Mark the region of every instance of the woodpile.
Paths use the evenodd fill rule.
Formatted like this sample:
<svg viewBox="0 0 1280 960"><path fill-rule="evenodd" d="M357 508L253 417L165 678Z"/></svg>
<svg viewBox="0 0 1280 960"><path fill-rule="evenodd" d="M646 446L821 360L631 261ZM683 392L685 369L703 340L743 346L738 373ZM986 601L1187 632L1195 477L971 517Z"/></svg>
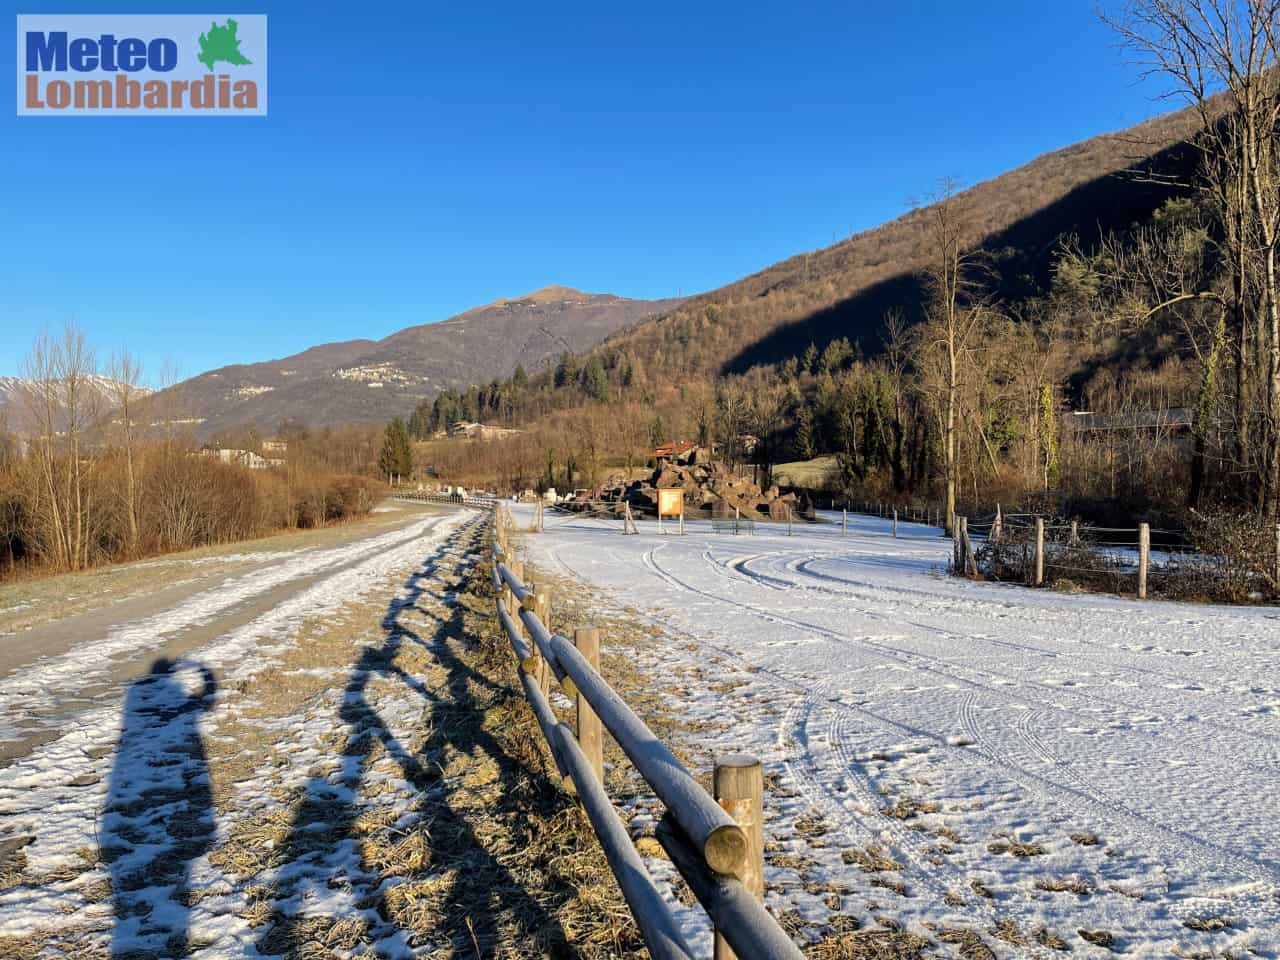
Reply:
<svg viewBox="0 0 1280 960"><path fill-rule="evenodd" d="M714 460L705 448L695 447L683 456L658 460L657 467L648 479L629 482L618 482L601 490L599 498L607 503L630 503L634 514L656 515L659 489L684 489L685 516L721 518L739 516L752 519L766 519L785 522L789 515L794 519L814 519L813 506L808 497L791 492L783 493L776 485L763 490L750 479L736 475L724 463Z"/></svg>

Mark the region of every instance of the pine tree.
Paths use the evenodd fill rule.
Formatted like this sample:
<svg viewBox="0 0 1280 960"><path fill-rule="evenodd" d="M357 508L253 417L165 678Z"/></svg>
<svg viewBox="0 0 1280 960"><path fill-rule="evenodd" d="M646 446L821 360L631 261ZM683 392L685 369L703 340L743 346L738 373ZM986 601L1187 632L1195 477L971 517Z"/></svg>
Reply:
<svg viewBox="0 0 1280 960"><path fill-rule="evenodd" d="M819 355L815 344L811 342L801 358L800 365L801 371L807 373L818 373L818 361Z"/></svg>
<svg viewBox="0 0 1280 960"><path fill-rule="evenodd" d="M815 449L813 415L808 406L801 406L797 415L796 440L797 454L801 460L810 460L817 454Z"/></svg>
<svg viewBox="0 0 1280 960"><path fill-rule="evenodd" d="M586 365L583 374L583 384L585 392L594 399L602 402L608 399L608 381L604 369L598 356L593 355Z"/></svg>
<svg viewBox="0 0 1280 960"><path fill-rule="evenodd" d="M413 471L412 452L409 434L404 422L401 418L396 418L385 426L383 442L378 461L381 473L389 478L396 477L410 477Z"/></svg>

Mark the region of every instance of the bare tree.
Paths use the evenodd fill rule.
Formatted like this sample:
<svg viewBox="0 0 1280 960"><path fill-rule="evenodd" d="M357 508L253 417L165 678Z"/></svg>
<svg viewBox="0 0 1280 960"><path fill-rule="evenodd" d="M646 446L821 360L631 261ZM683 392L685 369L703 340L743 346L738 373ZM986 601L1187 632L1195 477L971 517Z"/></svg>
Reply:
<svg viewBox="0 0 1280 960"><path fill-rule="evenodd" d="M32 419L37 425L38 434L33 446L40 482L34 512L44 530L41 539L50 561L59 569L77 570L89 566L92 543L93 491L89 482L94 460L94 449L87 443L87 434L100 417L101 395L95 382L94 358L82 332L68 324L59 340L44 334L38 337L24 365L24 374L31 382L27 397Z"/></svg>
<svg viewBox="0 0 1280 960"><path fill-rule="evenodd" d="M989 309L980 296L980 262L972 247L976 238L972 236L966 200L959 192L954 181L945 178L923 214L927 258L926 285L928 300L927 320L921 332L922 368L934 370L932 400L942 439L947 531L953 530L959 473L957 451L958 422L965 365L976 346Z"/></svg>
<svg viewBox="0 0 1280 960"><path fill-rule="evenodd" d="M128 550L131 556L137 553L139 539L139 517L136 455L137 451L137 426L134 422L138 401L144 394L141 385L141 368L136 359L125 349L112 357L108 365L108 389L114 407L113 426L117 426L125 465L125 479L124 502L128 531Z"/></svg>
<svg viewBox="0 0 1280 960"><path fill-rule="evenodd" d="M1130 0L1122 16L1108 21L1140 56L1147 71L1172 81L1175 93L1188 101L1201 113L1201 144L1206 156L1207 192L1217 205L1228 241L1234 244L1233 287L1238 296L1235 336L1239 378L1246 374L1245 352L1252 346L1259 360L1265 360L1265 374L1260 505L1266 514L1275 515L1280 500L1280 261L1280 148L1276 134L1280 121L1280 0ZM1251 345L1245 331L1247 282L1251 272L1257 279L1257 332ZM1246 415L1236 429L1248 437Z"/></svg>

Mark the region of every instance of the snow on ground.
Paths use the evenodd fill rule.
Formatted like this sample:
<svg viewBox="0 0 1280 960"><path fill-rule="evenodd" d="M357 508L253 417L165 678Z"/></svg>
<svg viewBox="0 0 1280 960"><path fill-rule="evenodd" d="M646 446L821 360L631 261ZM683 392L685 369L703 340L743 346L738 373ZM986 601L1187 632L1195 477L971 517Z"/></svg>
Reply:
<svg viewBox="0 0 1280 960"><path fill-rule="evenodd" d="M690 718L730 719L727 731L695 745L710 753L747 749L766 760L770 903L777 912L792 911L816 937L836 914L895 918L924 933L959 927L982 930L1001 956L1052 956L1067 947L1077 956L1277 956L1280 946L1280 704L1280 610L1135 601L964 581L944 575L951 545L932 528L903 523L895 541L890 522L857 515L843 537L838 523L786 528L758 523L756 535L715 534L708 522L687 522L683 539L641 521L639 537L605 521L548 514L545 535L523 537L535 565L597 586L614 607L651 620L666 631L669 663L704 674L705 682L672 684L672 708ZM528 525L532 508L516 508L517 523Z"/></svg>
<svg viewBox="0 0 1280 960"><path fill-rule="evenodd" d="M0 740L15 740L32 731L38 721L61 722L61 718L42 718L35 713L40 705L71 696L87 685L107 677L118 658L135 657L141 652L158 648L186 629L207 622L251 599L300 578L314 576L340 569L369 558L396 554L399 549L417 542L439 518L429 518L342 546L325 549L301 549L243 556L265 559L269 564L193 594L179 607L108 629L102 636L85 638L61 655L43 658L0 679ZM273 614L285 625L308 613L310 608L295 598L290 607L277 607Z"/></svg>
<svg viewBox="0 0 1280 960"><path fill-rule="evenodd" d="M243 701L229 711L221 702L243 680L276 663L284 653L306 639L300 628L360 600L382 600L390 586L408 604L419 594L399 585L407 574L448 553L450 535L475 514L460 510L448 516L431 516L342 549L281 555L284 566L326 575L256 618L176 660L170 669L132 682L123 703L84 712L62 736L0 771L0 854L6 842L22 844L26 874L41 880L0 889L0 939L18 937L36 940L70 930L73 942L97 933L117 956L134 950L162 956L192 947L211 958L257 956L245 893L209 862L208 851L223 843L239 819L282 805L280 791L303 784L327 796L344 792L343 770L352 759L324 753L315 743L336 730L335 718L351 696L349 669L340 670L327 697L305 705L306 711L273 720L282 737L276 756L257 758L259 768L237 786L234 803L214 817L205 749L214 720L225 722L254 704ZM361 873L353 841L345 840L317 863L286 863L276 881L299 888L294 903L274 905L286 913L324 912L359 917L353 884ZM45 682L56 682L119 651L127 636L143 646L197 614L175 611L171 618L128 633L112 633L36 668ZM421 717L422 697L413 687L398 683L376 701L385 724L408 735ZM219 610L263 583L231 580L219 592L195 598L197 611ZM403 944L386 943L384 955L404 955ZM372 770L366 779L387 779L389 775ZM2 705L12 706L6 688Z"/></svg>

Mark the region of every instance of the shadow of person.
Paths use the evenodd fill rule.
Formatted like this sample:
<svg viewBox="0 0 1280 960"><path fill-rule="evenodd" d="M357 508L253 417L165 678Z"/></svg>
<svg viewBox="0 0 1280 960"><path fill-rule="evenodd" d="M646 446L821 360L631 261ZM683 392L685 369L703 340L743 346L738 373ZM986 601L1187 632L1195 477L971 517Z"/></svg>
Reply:
<svg viewBox="0 0 1280 960"><path fill-rule="evenodd" d="M182 956L188 951L190 909L188 879L191 862L210 848L214 830L211 786L199 727L200 715L211 706L218 685L211 670L203 664L162 658L130 685L123 708L121 731L113 762L106 802L99 825L99 850L111 878L115 917L110 950L113 957Z"/></svg>

